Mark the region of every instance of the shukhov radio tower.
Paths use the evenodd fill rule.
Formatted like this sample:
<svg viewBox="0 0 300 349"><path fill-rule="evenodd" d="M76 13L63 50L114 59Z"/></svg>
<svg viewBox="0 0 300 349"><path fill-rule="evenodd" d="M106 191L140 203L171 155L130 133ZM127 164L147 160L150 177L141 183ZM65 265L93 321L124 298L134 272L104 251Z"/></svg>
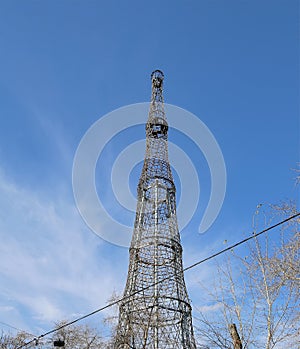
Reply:
<svg viewBox="0 0 300 349"><path fill-rule="evenodd" d="M114 349L196 349L192 325L191 309L184 280L182 261L182 250L178 228L176 213L175 187L168 158L168 125L165 114L162 92L164 75L161 71L157 70L151 74L152 84L152 94L149 115L146 127L146 153L142 172L137 189L137 208L133 235L130 248L130 258L127 282L119 311L119 321Z"/></svg>

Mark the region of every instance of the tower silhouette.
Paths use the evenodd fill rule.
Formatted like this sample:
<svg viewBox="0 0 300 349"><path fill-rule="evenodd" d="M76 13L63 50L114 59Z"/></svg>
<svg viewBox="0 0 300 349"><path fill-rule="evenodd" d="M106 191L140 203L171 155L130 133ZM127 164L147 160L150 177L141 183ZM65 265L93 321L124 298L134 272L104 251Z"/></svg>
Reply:
<svg viewBox="0 0 300 349"><path fill-rule="evenodd" d="M175 187L168 158L168 125L164 109L163 94L162 95L164 74L159 70L155 70L151 75L152 85L152 94L148 120L146 126L146 152L142 171L137 190L137 208L133 234L130 249L130 257L127 281L122 302L119 308L119 319L114 347L116 349L196 349L192 325L191 309L184 279L182 263L182 250L178 228L176 212L176 206Z"/></svg>

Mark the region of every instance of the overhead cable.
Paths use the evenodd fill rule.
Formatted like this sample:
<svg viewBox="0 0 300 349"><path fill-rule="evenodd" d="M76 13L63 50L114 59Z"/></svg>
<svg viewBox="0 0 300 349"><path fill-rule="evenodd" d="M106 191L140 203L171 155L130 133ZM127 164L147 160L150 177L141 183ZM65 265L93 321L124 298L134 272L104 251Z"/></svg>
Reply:
<svg viewBox="0 0 300 349"><path fill-rule="evenodd" d="M171 275L137 291L134 292L127 296L121 298L110 303L87 314L69 322L49 331L18 347L15 349L20 349L25 347L30 344L39 340L46 336L47 336L69 326L98 313L119 303L135 295L144 291L173 277L173 275ZM300 216L300 212L295 214L267 228L257 233L253 233L246 238L230 246L215 253L183 269L184 272L189 270L220 255L257 237L299 216Z"/></svg>

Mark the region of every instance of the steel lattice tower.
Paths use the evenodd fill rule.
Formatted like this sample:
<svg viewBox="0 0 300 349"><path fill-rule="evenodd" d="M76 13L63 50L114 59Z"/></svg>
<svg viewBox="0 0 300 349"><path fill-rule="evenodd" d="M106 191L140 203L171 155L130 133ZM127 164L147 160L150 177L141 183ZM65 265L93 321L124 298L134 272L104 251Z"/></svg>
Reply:
<svg viewBox="0 0 300 349"><path fill-rule="evenodd" d="M196 349L192 325L191 308L184 280L182 261L182 250L177 222L176 209L175 187L168 158L168 125L164 110L163 95L163 73L157 69L151 74L152 84L152 94L149 115L146 127L146 153L142 172L137 189L137 208L133 235L130 248L130 258L127 282L124 293L124 298L120 305L119 314L119 320L114 348L119 349Z"/></svg>

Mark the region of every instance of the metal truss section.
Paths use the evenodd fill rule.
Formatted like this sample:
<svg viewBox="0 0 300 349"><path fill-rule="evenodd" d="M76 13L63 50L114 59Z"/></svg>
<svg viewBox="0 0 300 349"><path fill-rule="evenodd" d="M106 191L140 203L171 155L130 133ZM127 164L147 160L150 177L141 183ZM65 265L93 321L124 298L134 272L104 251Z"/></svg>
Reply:
<svg viewBox="0 0 300 349"><path fill-rule="evenodd" d="M146 126L146 151L144 163L138 186L138 198L135 223L130 249L130 255L128 275L124 295L124 299L120 304L118 325L114 349L196 349L192 324L191 308L184 280L182 261L182 251L176 213L176 192L168 157L168 125L164 109L163 94L163 83L164 75L159 69L151 74L152 86L152 94L149 114Z"/></svg>

